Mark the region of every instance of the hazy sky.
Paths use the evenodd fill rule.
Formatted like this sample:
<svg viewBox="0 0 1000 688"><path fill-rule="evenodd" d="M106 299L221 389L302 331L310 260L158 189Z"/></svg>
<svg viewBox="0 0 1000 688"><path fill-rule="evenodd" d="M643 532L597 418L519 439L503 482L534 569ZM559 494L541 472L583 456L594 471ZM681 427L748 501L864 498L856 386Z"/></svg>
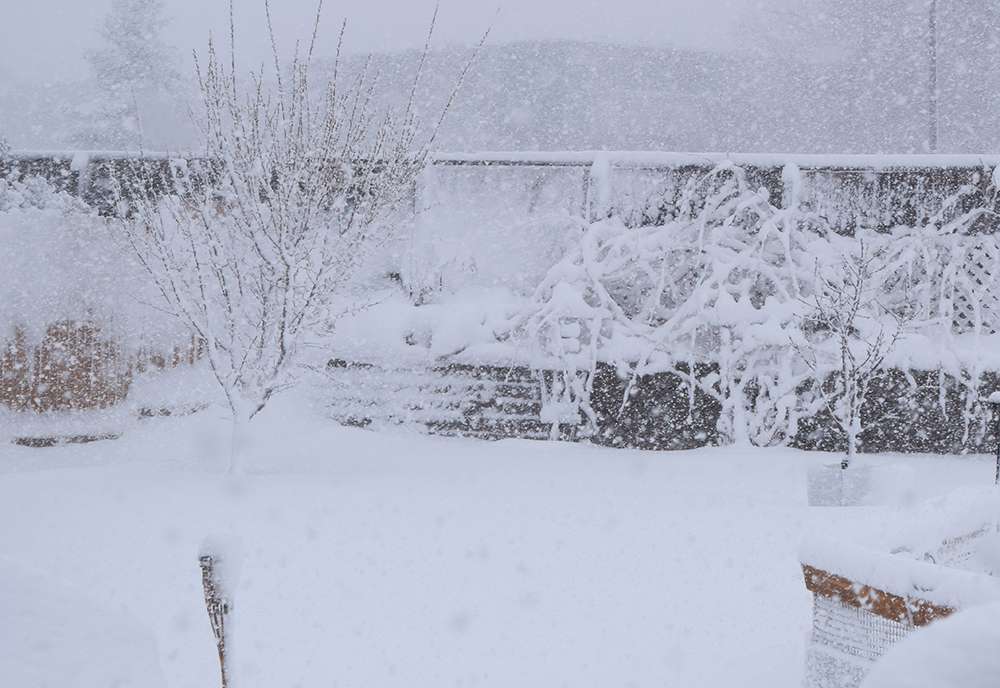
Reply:
<svg viewBox="0 0 1000 688"><path fill-rule="evenodd" d="M487 27L492 27L490 43L540 38L588 40L631 44L725 49L732 21L749 0L441 0L434 43L475 44ZM84 50L101 45L98 30L112 0L0 0L3 8L0 24L0 81L33 79L42 82L87 76ZM355 0L349 3L326 0L320 50L330 53L341 19L348 19L347 47L352 51L380 51L422 46L436 0ZM192 48L203 49L210 30L218 37L228 38L228 0L165 0L165 17L171 21L163 36L188 59ZM271 8L281 54L290 54L296 37L308 38L316 8L316 0L273 0ZM263 19L264 0L235 0L238 53L256 62L270 54Z"/></svg>

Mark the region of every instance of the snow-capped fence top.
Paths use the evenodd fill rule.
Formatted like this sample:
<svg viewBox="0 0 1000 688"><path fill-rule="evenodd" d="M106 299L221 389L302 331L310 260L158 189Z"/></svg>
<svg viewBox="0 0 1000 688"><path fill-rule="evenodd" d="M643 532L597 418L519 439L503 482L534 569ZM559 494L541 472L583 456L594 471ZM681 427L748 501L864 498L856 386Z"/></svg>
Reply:
<svg viewBox="0 0 1000 688"><path fill-rule="evenodd" d="M579 152L489 152L469 154L438 154L431 159L431 170L490 168L562 168L577 171L588 219L612 213L635 221L656 220L655 213L669 213L669 199L652 197L673 195L670 187L696 173L704 173L725 161L743 168L749 182L766 190L773 204L785 207L796 200L846 233L858 226L887 228L898 225L913 225L937 214L948 198L962 194L959 210L968 211L971 207L995 208L993 171L1000 163L1000 156L946 155L845 155L630 152L583 151ZM113 209L114 181L124 184L127 195L134 171L129 164L142 160L170 176L170 161L187 161L198 157L157 152L134 155L109 151L12 151L0 164L0 177L16 171L22 175L37 175L107 214ZM976 231L998 229L996 218L990 213ZM792 199L791 169L796 176L798 199Z"/></svg>

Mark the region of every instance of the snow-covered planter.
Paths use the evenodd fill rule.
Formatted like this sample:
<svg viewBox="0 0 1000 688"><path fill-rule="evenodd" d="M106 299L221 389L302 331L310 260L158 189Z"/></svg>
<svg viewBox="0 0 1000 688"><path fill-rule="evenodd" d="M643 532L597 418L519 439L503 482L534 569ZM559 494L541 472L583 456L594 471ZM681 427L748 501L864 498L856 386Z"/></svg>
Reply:
<svg viewBox="0 0 1000 688"><path fill-rule="evenodd" d="M813 629L807 656L807 685L811 688L845 688L858 686L875 663L888 649L918 629L962 609L1000 598L1000 533L998 529L1000 497L990 488L967 488L915 510L899 514L879 536L846 540L813 536L802 543L800 553L806 588L814 594Z"/></svg>

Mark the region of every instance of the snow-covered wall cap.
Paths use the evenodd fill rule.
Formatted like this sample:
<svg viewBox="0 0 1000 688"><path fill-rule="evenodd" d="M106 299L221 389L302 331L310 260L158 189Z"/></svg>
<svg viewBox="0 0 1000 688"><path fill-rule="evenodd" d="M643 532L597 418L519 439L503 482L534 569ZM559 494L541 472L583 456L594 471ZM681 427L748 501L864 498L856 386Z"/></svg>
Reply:
<svg viewBox="0 0 1000 688"><path fill-rule="evenodd" d="M960 609L976 604L1000 599L1000 581L991 576L937 565L852 544L814 536L803 540L799 552L800 562L864 585L907 598L918 598L937 605Z"/></svg>
<svg viewBox="0 0 1000 688"><path fill-rule="evenodd" d="M946 154L935 155L925 154L803 154L785 153L779 154L706 152L702 153L658 151L486 151L471 153L433 153L428 160L433 164L482 164L591 166L600 158L614 166L651 167L672 167L690 165L713 165L728 161L740 166L769 167L777 168L792 164L804 170L830 168L871 170L875 171L902 168L994 168L1000 165L1000 155ZM44 158L82 160L146 158L152 159L190 158L198 156L200 152L130 151L100 150L27 150L19 149L8 152L10 158Z"/></svg>
<svg viewBox="0 0 1000 688"><path fill-rule="evenodd" d="M824 168L862 169L875 171L899 168L938 168L961 167L973 168L994 167L1000 164L1000 156L959 154L946 155L800 154L758 154L700 153L645 151L549 151L516 152L493 151L473 153L435 153L431 162L447 164L502 164L588 166L601 157L613 166L658 167L672 167L686 165L710 165L729 161L735 164L762 167L782 167L793 164L804 170Z"/></svg>
<svg viewBox="0 0 1000 688"><path fill-rule="evenodd" d="M191 153L168 152L158 151L137 151L101 150L97 149L92 150L56 149L37 150L16 149L9 151L8 156L12 158L44 158L77 160L100 159L125 159L140 158L163 159L178 157L191 157Z"/></svg>

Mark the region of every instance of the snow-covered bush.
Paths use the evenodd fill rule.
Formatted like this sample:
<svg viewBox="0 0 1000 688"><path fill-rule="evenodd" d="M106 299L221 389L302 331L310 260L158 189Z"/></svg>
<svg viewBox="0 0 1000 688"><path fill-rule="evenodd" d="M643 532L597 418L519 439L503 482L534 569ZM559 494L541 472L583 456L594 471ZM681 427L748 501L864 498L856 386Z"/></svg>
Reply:
<svg viewBox="0 0 1000 688"><path fill-rule="evenodd" d="M163 297L165 308L203 342L212 371L224 391L234 419L233 470L241 470L237 430L263 408L274 393L292 384L305 341L327 326L334 315L331 304L375 249L379 248L393 229L395 215L411 197L414 181L424 166L433 134L417 142L416 83L404 113L378 109L373 98L379 78L366 70L343 83L335 75L316 104L308 79L313 45L304 59L294 58L289 74L283 74L275 54L276 93L266 87L263 70L245 90L231 65L220 60L210 41L204 72L199 66L199 81L204 108L198 122L206 149L197 161L171 163L169 178L162 178L159 165L135 165L134 193L119 187L120 242L136 257Z"/></svg>
<svg viewBox="0 0 1000 688"><path fill-rule="evenodd" d="M751 439L766 445L795 419L794 391L806 374L781 352L791 348L788 329L805 309L801 299L803 286L810 283L809 249L801 243L810 237L794 231L791 213L770 206L766 193L749 187L741 168L725 163L705 174L688 179L673 217L658 226L628 226L615 217L585 226L581 242L554 267L535 294L535 311L524 325L541 358L558 360L567 381L563 401L577 403L592 418L587 400L597 361L615 364L620 375L634 381L642 375L669 370L686 377L689 390L699 387L723 404L722 433L727 440ZM713 372L698 378L695 363L711 363ZM621 405L628 403L628 388ZM684 372L675 364L685 362Z"/></svg>
<svg viewBox="0 0 1000 688"><path fill-rule="evenodd" d="M862 431L869 384L890 369L902 370L916 388L911 370L938 370L966 386L965 439L981 419L977 388L984 371L1000 370L999 357L986 351L990 337L1000 325L1000 284L996 284L1000 245L995 235L968 232L984 208L961 212L962 193L948 199L939 213L919 227L894 227L890 232L855 226L852 237L837 233L823 216L799 202L803 175L792 165L781 172L791 198L782 209L772 203L767 191L749 183L744 169L727 162L689 178L672 192L669 212L635 212L581 224L581 239L548 274L537 290L522 328L533 348L536 367L562 373L548 393L549 422L597 422L590 400L598 364L612 364L627 381L618 414L624 412L635 384L643 376L667 371L684 379L692 407L696 390L717 400L721 410L717 428L720 441L768 445L792 441L804 420L825 414L840 419L849 447Z"/></svg>
<svg viewBox="0 0 1000 688"><path fill-rule="evenodd" d="M0 177L0 213L15 210L26 211L30 209L53 210L65 215L74 213L89 214L90 210L82 201L58 189L41 176L23 176L13 171L4 177ZM0 149L0 161L4 152Z"/></svg>
<svg viewBox="0 0 1000 688"><path fill-rule="evenodd" d="M150 303L155 296L138 280L130 279L129 259L111 239L106 220L78 199L66 194L39 176L21 176L13 170L0 180L0 243L7 253L0 277L0 402L17 411L58 411L105 407L123 400L129 389L135 350L155 341L151 349L162 352L179 339Z"/></svg>
<svg viewBox="0 0 1000 688"><path fill-rule="evenodd" d="M14 172L0 179L0 242L5 248L5 264L0 273L0 340L10 339L16 326L33 342L39 341L47 326L65 319L102 319L111 322L124 313L120 302L113 297L121 291L112 288L115 252L103 222L80 201L62 192L41 177L22 178Z"/></svg>

